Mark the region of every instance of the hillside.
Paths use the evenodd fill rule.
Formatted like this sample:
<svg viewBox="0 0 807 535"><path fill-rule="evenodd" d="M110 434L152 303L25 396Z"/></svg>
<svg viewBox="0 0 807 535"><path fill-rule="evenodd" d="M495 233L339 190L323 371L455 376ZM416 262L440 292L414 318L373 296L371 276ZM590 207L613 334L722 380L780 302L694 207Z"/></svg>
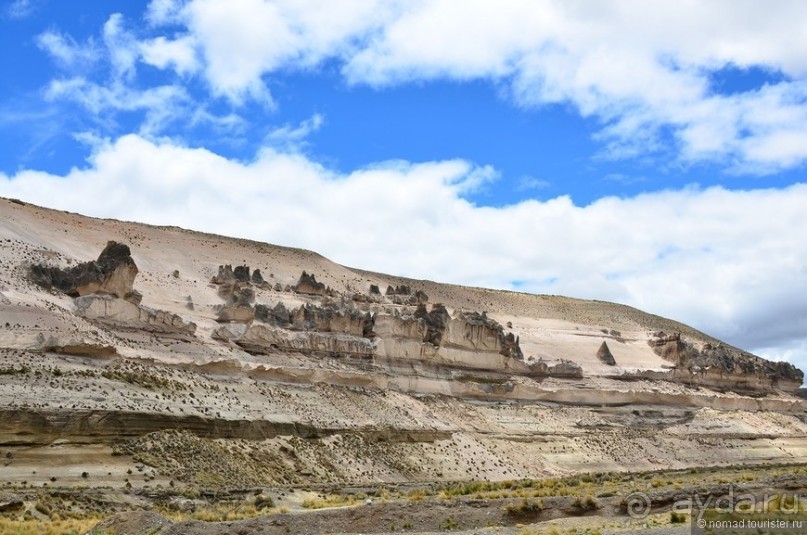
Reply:
<svg viewBox="0 0 807 535"><path fill-rule="evenodd" d="M9 460L0 469L1 479L9 484L152 488L171 485L210 488L279 485L516 479L608 470L672 468L743 463L804 462L807 458L807 401L797 396L803 375L790 365L769 362L674 321L612 303L482 289L409 279L340 266L313 252L166 227L91 218L0 199L0 453Z"/></svg>

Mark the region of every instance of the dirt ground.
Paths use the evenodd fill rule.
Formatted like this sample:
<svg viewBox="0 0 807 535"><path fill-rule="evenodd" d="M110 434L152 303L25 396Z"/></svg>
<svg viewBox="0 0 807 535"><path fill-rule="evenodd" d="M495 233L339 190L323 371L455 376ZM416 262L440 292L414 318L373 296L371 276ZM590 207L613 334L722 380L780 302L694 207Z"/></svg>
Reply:
<svg viewBox="0 0 807 535"><path fill-rule="evenodd" d="M634 474L604 474L587 483L573 478L540 482L514 482L511 487L476 485L472 484L437 490L425 496L417 492L396 492L365 499L363 493L320 494L320 505L331 504L321 509L294 507L271 508L255 517L229 522L212 522L149 511L135 511L116 514L98 525L91 533L95 535L120 534L200 535L319 534L402 533L490 533L517 535L547 535L643 533L669 535L689 533L690 516L680 505L688 500L699 500L704 503L728 496L755 496L759 497L807 495L807 465L792 465L776 467L742 467L694 472L677 471ZM641 488L641 502L632 502ZM637 513L636 503L643 508Z"/></svg>

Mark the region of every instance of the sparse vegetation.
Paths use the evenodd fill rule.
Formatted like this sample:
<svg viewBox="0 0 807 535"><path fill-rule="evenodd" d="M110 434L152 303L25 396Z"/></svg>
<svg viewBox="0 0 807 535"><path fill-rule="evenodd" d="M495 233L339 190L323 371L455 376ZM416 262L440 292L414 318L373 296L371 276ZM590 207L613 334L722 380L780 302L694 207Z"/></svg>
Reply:
<svg viewBox="0 0 807 535"><path fill-rule="evenodd" d="M323 498L306 499L302 502L302 507L308 509L317 509L357 505L359 503L356 497L351 495L346 496L337 494L333 494Z"/></svg>
<svg viewBox="0 0 807 535"><path fill-rule="evenodd" d="M680 524L686 522L688 515L679 512L671 511L670 516L670 523L675 524Z"/></svg>
<svg viewBox="0 0 807 535"><path fill-rule="evenodd" d="M506 513L510 516L518 517L533 516L539 514L543 509L543 505L541 501L530 500L525 497L520 503L507 505L505 508Z"/></svg>

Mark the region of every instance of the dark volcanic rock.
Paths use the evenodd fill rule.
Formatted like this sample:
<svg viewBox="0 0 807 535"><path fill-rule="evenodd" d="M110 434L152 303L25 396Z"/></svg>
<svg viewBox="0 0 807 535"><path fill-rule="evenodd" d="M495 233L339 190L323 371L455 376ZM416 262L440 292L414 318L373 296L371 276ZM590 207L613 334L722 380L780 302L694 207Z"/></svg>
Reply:
<svg viewBox="0 0 807 535"><path fill-rule="evenodd" d="M233 271L233 274L237 282L241 282L248 283L250 280L250 268L245 265L240 266L236 266Z"/></svg>
<svg viewBox="0 0 807 535"><path fill-rule="evenodd" d="M68 269L39 265L34 265L29 268L29 278L41 287L58 290L68 295L75 297L96 293L104 293L124 298L132 294L134 280L138 272L138 268L133 260L128 246L119 242L110 241L95 261L83 263Z"/></svg>
<svg viewBox="0 0 807 535"><path fill-rule="evenodd" d="M427 312L426 305L419 304L413 315L424 322L426 327L426 331L423 341L439 347L441 344L450 316L444 305L438 303L433 305L431 311Z"/></svg>
<svg viewBox="0 0 807 535"><path fill-rule="evenodd" d="M607 365L612 366L616 365L616 362L606 342L607 341L603 341L597 352L597 358L602 362Z"/></svg>
<svg viewBox="0 0 807 535"><path fill-rule="evenodd" d="M255 293L248 283L245 284L237 282L221 284L217 290L218 296L225 300L228 306L248 306L255 301Z"/></svg>
<svg viewBox="0 0 807 535"><path fill-rule="evenodd" d="M211 283L220 285L223 284L232 283L236 281L235 276L231 265L220 265L218 269L218 274L212 278Z"/></svg>
<svg viewBox="0 0 807 535"><path fill-rule="evenodd" d="M412 291L408 285L400 285L393 288L392 286L388 286L386 290L386 296L401 295L411 295Z"/></svg>
<svg viewBox="0 0 807 535"><path fill-rule="evenodd" d="M304 270L294 288L295 291L299 293L311 295L326 295L326 288L323 283L317 282L314 274L307 274Z"/></svg>
<svg viewBox="0 0 807 535"><path fill-rule="evenodd" d="M264 284L265 281L260 271L260 269L255 269L252 274L251 279L252 283L256 285L260 285Z"/></svg>
<svg viewBox="0 0 807 535"><path fill-rule="evenodd" d="M291 326L291 314L282 302L278 302L273 309L267 306L262 304L255 305L255 318L257 320L277 327L286 328Z"/></svg>

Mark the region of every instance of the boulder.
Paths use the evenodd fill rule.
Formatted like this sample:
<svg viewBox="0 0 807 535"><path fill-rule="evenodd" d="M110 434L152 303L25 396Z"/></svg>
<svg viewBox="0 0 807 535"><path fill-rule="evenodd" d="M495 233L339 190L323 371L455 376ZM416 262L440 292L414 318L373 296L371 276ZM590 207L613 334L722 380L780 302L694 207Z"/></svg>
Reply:
<svg viewBox="0 0 807 535"><path fill-rule="evenodd" d="M407 296L412 294L411 287L407 285L399 285L393 288L390 284L386 290L386 296L401 295L405 295Z"/></svg>
<svg viewBox="0 0 807 535"><path fill-rule="evenodd" d="M571 378L579 379L583 377L583 372L581 366L571 361L561 359L560 362L548 368L549 375L552 377Z"/></svg>
<svg viewBox="0 0 807 535"><path fill-rule="evenodd" d="M270 324L271 325L285 328L291 326L291 314L282 302L278 302L272 309L267 306L262 304L255 305L255 319L261 322Z"/></svg>
<svg viewBox="0 0 807 535"><path fill-rule="evenodd" d="M439 347L441 345L450 317L444 305L438 303L433 305L431 311L427 312L424 304L419 304L413 315L424 322L426 327L426 332L423 341Z"/></svg>

